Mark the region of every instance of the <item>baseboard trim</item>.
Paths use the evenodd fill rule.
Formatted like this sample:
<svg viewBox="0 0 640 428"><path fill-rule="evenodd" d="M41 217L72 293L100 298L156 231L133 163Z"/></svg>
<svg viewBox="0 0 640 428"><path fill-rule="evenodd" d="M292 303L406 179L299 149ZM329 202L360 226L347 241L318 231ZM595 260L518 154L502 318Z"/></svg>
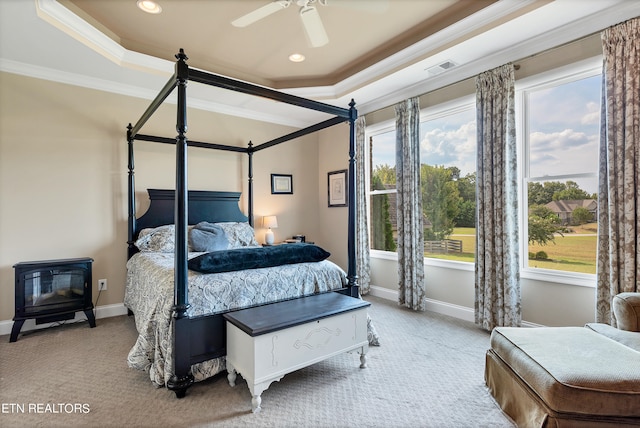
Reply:
<svg viewBox="0 0 640 428"><path fill-rule="evenodd" d="M95 308L95 315L96 319L108 318L127 314L127 309L122 302L118 304L105 305ZM59 323L52 323L36 324L34 319L30 319L25 321L21 331L22 332L46 328L57 325ZM0 321L0 335L9 335L13 326L13 320L6 320L4 321ZM75 314L75 318L68 321L68 323L81 322L88 320L85 315L81 310Z"/></svg>
<svg viewBox="0 0 640 428"><path fill-rule="evenodd" d="M432 299L426 299L426 310L437 313L473 322L474 320L474 313L473 309ZM372 285L370 288L370 295L393 301L398 301L398 291Z"/></svg>
<svg viewBox="0 0 640 428"><path fill-rule="evenodd" d="M426 299L426 310L464 320L471 322L475 322L474 309L432 299ZM370 288L370 295L393 301L398 301L398 291L382 287L372 285ZM520 324L524 327L543 327L543 325L524 321Z"/></svg>

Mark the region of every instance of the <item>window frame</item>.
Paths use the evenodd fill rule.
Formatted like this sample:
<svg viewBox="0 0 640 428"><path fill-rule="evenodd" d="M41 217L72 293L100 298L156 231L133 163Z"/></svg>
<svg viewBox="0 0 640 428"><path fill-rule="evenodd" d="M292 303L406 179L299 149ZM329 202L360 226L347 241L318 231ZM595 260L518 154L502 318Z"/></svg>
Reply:
<svg viewBox="0 0 640 428"><path fill-rule="evenodd" d="M538 268L532 268L528 266L528 213L527 207L528 181L535 181L542 182L544 177L530 177L528 168L529 142L529 125L526 110L527 96L530 91L543 89L557 86L585 78L596 76L602 73L602 55L583 60L515 81L516 121L516 129L518 168L519 215L520 245L520 277L525 279L595 288L597 275L593 274ZM549 177L549 180L558 179L568 179L581 176L597 177L597 170L595 173L562 175Z"/></svg>
<svg viewBox="0 0 640 428"><path fill-rule="evenodd" d="M397 193L397 189L381 190L372 191L370 187L372 170L367 166L371 165L370 150L367 150L363 157L366 163L367 168L365 168L366 192L366 196L368 207L371 203L371 196L385 194ZM383 134L388 132L395 131L395 119L391 119L369 126L367 126L365 130L365 140L368 146L369 139L378 135ZM388 251L369 248L370 253L370 257L389 260L398 260L397 252ZM369 243L372 243L371 234L371 214L370 209L367 209L367 220L369 239Z"/></svg>

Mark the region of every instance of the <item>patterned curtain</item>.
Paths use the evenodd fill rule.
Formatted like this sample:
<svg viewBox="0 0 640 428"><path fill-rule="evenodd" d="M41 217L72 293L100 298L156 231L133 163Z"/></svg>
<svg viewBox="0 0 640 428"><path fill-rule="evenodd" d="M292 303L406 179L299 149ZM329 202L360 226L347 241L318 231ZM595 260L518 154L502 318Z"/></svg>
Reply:
<svg viewBox="0 0 640 428"><path fill-rule="evenodd" d="M640 18L636 18L606 29L601 33L603 48L603 95L601 124L598 209L598 243L596 321L616 326L611 307L612 298L619 292L639 292L640 274L640 200L638 193L640 185Z"/></svg>
<svg viewBox="0 0 640 428"><path fill-rule="evenodd" d="M396 176L397 198L398 255L399 291L399 304L403 305L414 310L424 311L426 304L424 277L423 214L421 199L419 143L419 101L417 97L399 103L395 106L396 120Z"/></svg>
<svg viewBox="0 0 640 428"><path fill-rule="evenodd" d="M495 326L521 326L521 302L519 264L517 174L515 124L514 73L513 64L508 64L478 75L476 82L477 138L477 206L475 285L475 323L490 332Z"/></svg>
<svg viewBox="0 0 640 428"><path fill-rule="evenodd" d="M367 219L368 215L366 169L365 155L366 151L365 130L366 124L364 116L359 116L355 123L356 131L356 217L356 260L358 281L360 293L362 295L368 294L370 290L370 266L369 239Z"/></svg>

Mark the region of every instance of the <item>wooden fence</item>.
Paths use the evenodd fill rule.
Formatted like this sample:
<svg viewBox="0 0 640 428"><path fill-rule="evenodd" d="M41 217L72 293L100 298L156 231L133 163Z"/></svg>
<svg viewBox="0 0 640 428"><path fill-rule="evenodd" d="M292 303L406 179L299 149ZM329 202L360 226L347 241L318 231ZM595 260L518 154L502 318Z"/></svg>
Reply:
<svg viewBox="0 0 640 428"><path fill-rule="evenodd" d="M463 244L461 240L442 240L440 241L425 241L424 246L425 252L436 253L447 253L456 252L461 253L463 250Z"/></svg>

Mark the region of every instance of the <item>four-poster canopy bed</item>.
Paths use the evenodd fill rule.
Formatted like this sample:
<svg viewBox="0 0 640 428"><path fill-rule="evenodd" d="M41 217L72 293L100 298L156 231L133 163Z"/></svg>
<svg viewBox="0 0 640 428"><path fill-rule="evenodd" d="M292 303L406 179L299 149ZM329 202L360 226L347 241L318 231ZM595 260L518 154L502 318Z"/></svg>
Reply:
<svg viewBox="0 0 640 428"><path fill-rule="evenodd" d="M345 109L189 68L184 50L179 49L174 73L135 125L128 125L128 256L125 304L135 316L139 337L128 358L129 366L149 370L152 381L159 386L165 385L181 398L192 383L224 370L224 357L226 353L224 313L244 307L256 306L313 294L336 291L354 297L359 297L355 250L355 121L358 115L352 99L349 109ZM253 153L344 122L350 125L348 189L348 268L346 273L326 259L328 254L308 262L286 261L280 267L260 267L250 270L211 273L207 271L195 272L197 261L214 253L192 253L192 232L203 224L204 234L214 228L225 237L223 253L270 250L258 245L253 236ZM246 148L187 140L187 80L266 98L300 107L331 114L332 118L273 140L255 146L250 142ZM244 215L238 207L240 192L187 190L187 146L244 153L248 154L248 216ZM145 214L136 219L134 168L134 144L135 140L176 144L176 189L168 190L149 189L150 205ZM142 127L174 89L177 89L177 137L169 138L139 134ZM241 289L219 285L225 281L243 284ZM276 277L286 278L283 285L274 285L271 280ZM239 257L240 264L246 264L247 257L243 253ZM206 259L203 263L216 266L217 260ZM214 289L205 284L206 280L215 283ZM268 290L257 290L263 282ZM280 247L292 247L306 244L293 244ZM314 251L324 251L317 248L307 248ZM225 302L219 295L227 295Z"/></svg>

